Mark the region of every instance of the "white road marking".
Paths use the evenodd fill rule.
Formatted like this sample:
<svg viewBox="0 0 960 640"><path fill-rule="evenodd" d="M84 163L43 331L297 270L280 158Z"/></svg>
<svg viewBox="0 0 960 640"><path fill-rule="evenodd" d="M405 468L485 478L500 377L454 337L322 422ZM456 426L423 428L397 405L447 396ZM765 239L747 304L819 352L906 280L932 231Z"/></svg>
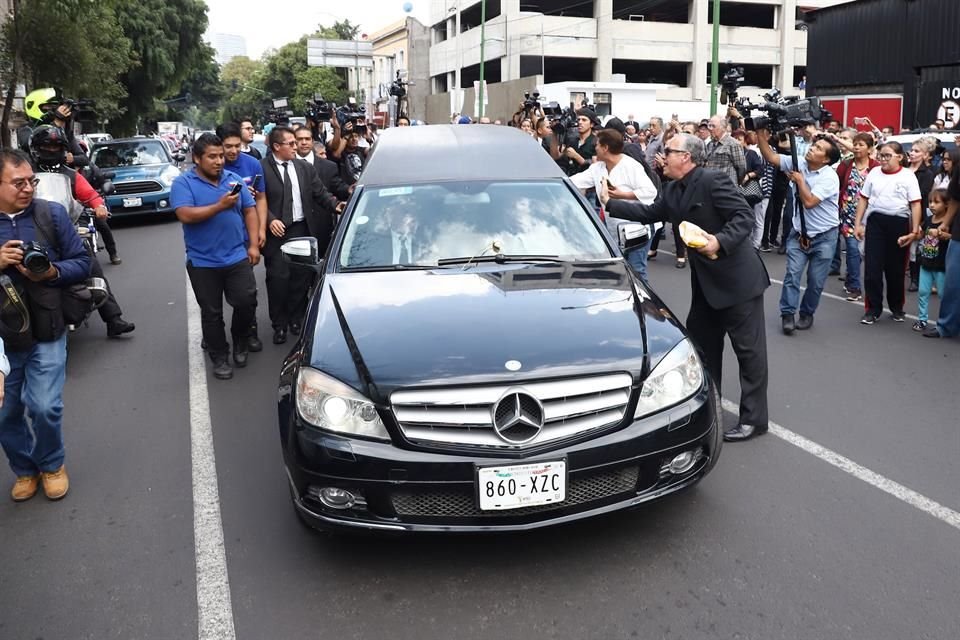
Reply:
<svg viewBox="0 0 960 640"><path fill-rule="evenodd" d="M924 512L953 527L960 530L960 513L867 468L807 438L771 421L769 425L769 432L776 436L837 468L919 510ZM735 403L723 398L722 403L724 409L738 415L740 407Z"/></svg>
<svg viewBox="0 0 960 640"><path fill-rule="evenodd" d="M199 640L234 640L236 636L226 561L214 447L204 355L200 348L202 336L200 313L187 275L186 290L188 325L188 347L192 473Z"/></svg>

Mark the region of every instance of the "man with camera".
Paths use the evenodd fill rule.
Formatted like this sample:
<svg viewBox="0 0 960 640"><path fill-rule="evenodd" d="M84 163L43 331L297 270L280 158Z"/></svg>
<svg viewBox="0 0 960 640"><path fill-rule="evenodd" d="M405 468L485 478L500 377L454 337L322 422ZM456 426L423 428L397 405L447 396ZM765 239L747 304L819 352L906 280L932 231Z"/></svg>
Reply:
<svg viewBox="0 0 960 640"><path fill-rule="evenodd" d="M577 138L563 150L562 154L566 159L566 165L565 170L568 176L573 176L588 169L596 154L596 138L593 133L594 126L599 124L599 120L593 110L585 108L576 110L577 120Z"/></svg>
<svg viewBox="0 0 960 640"><path fill-rule="evenodd" d="M183 227L187 261L186 268L201 314L203 340L214 366L213 374L218 380L233 378L233 368L229 362L230 346L227 342L223 319L223 298L233 309L231 328L234 364L241 368L247 366L250 332L256 314L256 284L252 267L260 261L259 236L259 222L254 199L240 175L224 170L224 152L222 140L214 134L204 133L193 144L194 169L175 178L171 191L171 205Z"/></svg>
<svg viewBox="0 0 960 640"><path fill-rule="evenodd" d="M824 137L817 139L807 150L805 156L797 156L797 168L790 156L777 154L770 146L770 133L765 129L757 129L760 150L765 160L789 176L793 197L800 206L788 212L793 224L785 242L787 259L786 270L780 302L782 332L791 336L795 330L806 330L811 328L836 248L839 224L838 203L840 188L839 178L832 167L840 158L840 149L831 139ZM800 301L800 284L805 271L807 275L806 291ZM795 318L799 301L799 320Z"/></svg>
<svg viewBox="0 0 960 640"><path fill-rule="evenodd" d="M0 442L17 479L10 495L16 502L32 498L41 483L47 498L54 500L64 497L70 487L64 464L65 453L62 433L63 395L66 369L66 327L63 314L62 290L88 278L92 261L63 206L35 198L35 189L38 181L28 156L22 151L0 150L0 213L0 256L1 281L7 298L15 297L29 320L15 329L3 324L3 338L11 369L4 382L4 401L0 411Z"/></svg>

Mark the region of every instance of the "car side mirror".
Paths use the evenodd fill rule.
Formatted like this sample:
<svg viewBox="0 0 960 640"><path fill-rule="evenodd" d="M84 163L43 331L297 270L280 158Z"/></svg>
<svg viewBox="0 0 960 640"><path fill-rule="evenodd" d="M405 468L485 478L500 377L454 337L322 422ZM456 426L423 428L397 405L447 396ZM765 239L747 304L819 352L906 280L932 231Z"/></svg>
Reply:
<svg viewBox="0 0 960 640"><path fill-rule="evenodd" d="M101 190L104 195L112 195L115 191L115 187L112 181L108 179L102 183Z"/></svg>
<svg viewBox="0 0 960 640"><path fill-rule="evenodd" d="M316 269L321 263L319 252L319 248L317 239L313 237L299 237L287 241L281 247L282 256L284 261L292 264Z"/></svg>
<svg viewBox="0 0 960 640"><path fill-rule="evenodd" d="M620 249L626 251L638 246L646 244L649 239L649 228L647 225L636 223L621 224L617 229Z"/></svg>

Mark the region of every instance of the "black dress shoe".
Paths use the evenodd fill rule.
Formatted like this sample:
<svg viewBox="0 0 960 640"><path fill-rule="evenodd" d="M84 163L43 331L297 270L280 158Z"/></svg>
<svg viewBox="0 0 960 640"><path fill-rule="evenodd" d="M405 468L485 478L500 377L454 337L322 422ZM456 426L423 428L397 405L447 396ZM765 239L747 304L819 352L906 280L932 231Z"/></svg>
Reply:
<svg viewBox="0 0 960 640"><path fill-rule="evenodd" d="M300 335L302 327L300 323L290 323L289 328L290 332L294 335Z"/></svg>
<svg viewBox="0 0 960 640"><path fill-rule="evenodd" d="M798 330L807 330L811 328L814 321L812 316L808 316L801 313L795 327Z"/></svg>
<svg viewBox="0 0 960 640"><path fill-rule="evenodd" d="M287 334L285 329L275 329L273 336L273 343L277 345L286 343L287 338Z"/></svg>
<svg viewBox="0 0 960 640"><path fill-rule="evenodd" d="M233 378L233 369L227 360L225 353L213 360L214 367L213 368L213 374L215 378L224 380Z"/></svg>
<svg viewBox="0 0 960 640"><path fill-rule="evenodd" d="M246 348L240 349L235 348L233 352L233 359L234 363L238 368L242 368L247 365L248 353Z"/></svg>
<svg viewBox="0 0 960 640"><path fill-rule="evenodd" d="M248 337L247 342L248 352L259 352L263 350L263 345L260 339L256 335L252 335Z"/></svg>
<svg viewBox="0 0 960 640"><path fill-rule="evenodd" d="M768 429L764 428L760 428L753 425L745 424L738 424L737 426L724 432L723 437L724 441L731 442L744 441L765 433Z"/></svg>
<svg viewBox="0 0 960 640"><path fill-rule="evenodd" d="M133 332L135 329L135 324L124 320L121 318L117 318L107 323L107 334L108 338L115 338L127 333Z"/></svg>
<svg viewBox="0 0 960 640"><path fill-rule="evenodd" d="M793 314L784 314L781 316L782 324L782 330L785 335L792 335L797 327L795 321Z"/></svg>

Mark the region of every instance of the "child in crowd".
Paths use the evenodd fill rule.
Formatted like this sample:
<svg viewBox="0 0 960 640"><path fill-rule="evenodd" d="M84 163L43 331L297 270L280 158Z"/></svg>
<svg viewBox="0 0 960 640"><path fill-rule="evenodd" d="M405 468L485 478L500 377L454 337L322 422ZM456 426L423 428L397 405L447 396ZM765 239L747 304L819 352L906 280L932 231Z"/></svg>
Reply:
<svg viewBox="0 0 960 640"><path fill-rule="evenodd" d="M945 278L945 256L951 235L938 229L946 214L949 198L945 189L934 189L929 196L929 206L932 216L927 216L922 225L922 238L919 242L919 256L920 268L918 302L918 320L913 326L914 331L922 331L927 327L929 297L934 286L939 292L943 289Z"/></svg>

